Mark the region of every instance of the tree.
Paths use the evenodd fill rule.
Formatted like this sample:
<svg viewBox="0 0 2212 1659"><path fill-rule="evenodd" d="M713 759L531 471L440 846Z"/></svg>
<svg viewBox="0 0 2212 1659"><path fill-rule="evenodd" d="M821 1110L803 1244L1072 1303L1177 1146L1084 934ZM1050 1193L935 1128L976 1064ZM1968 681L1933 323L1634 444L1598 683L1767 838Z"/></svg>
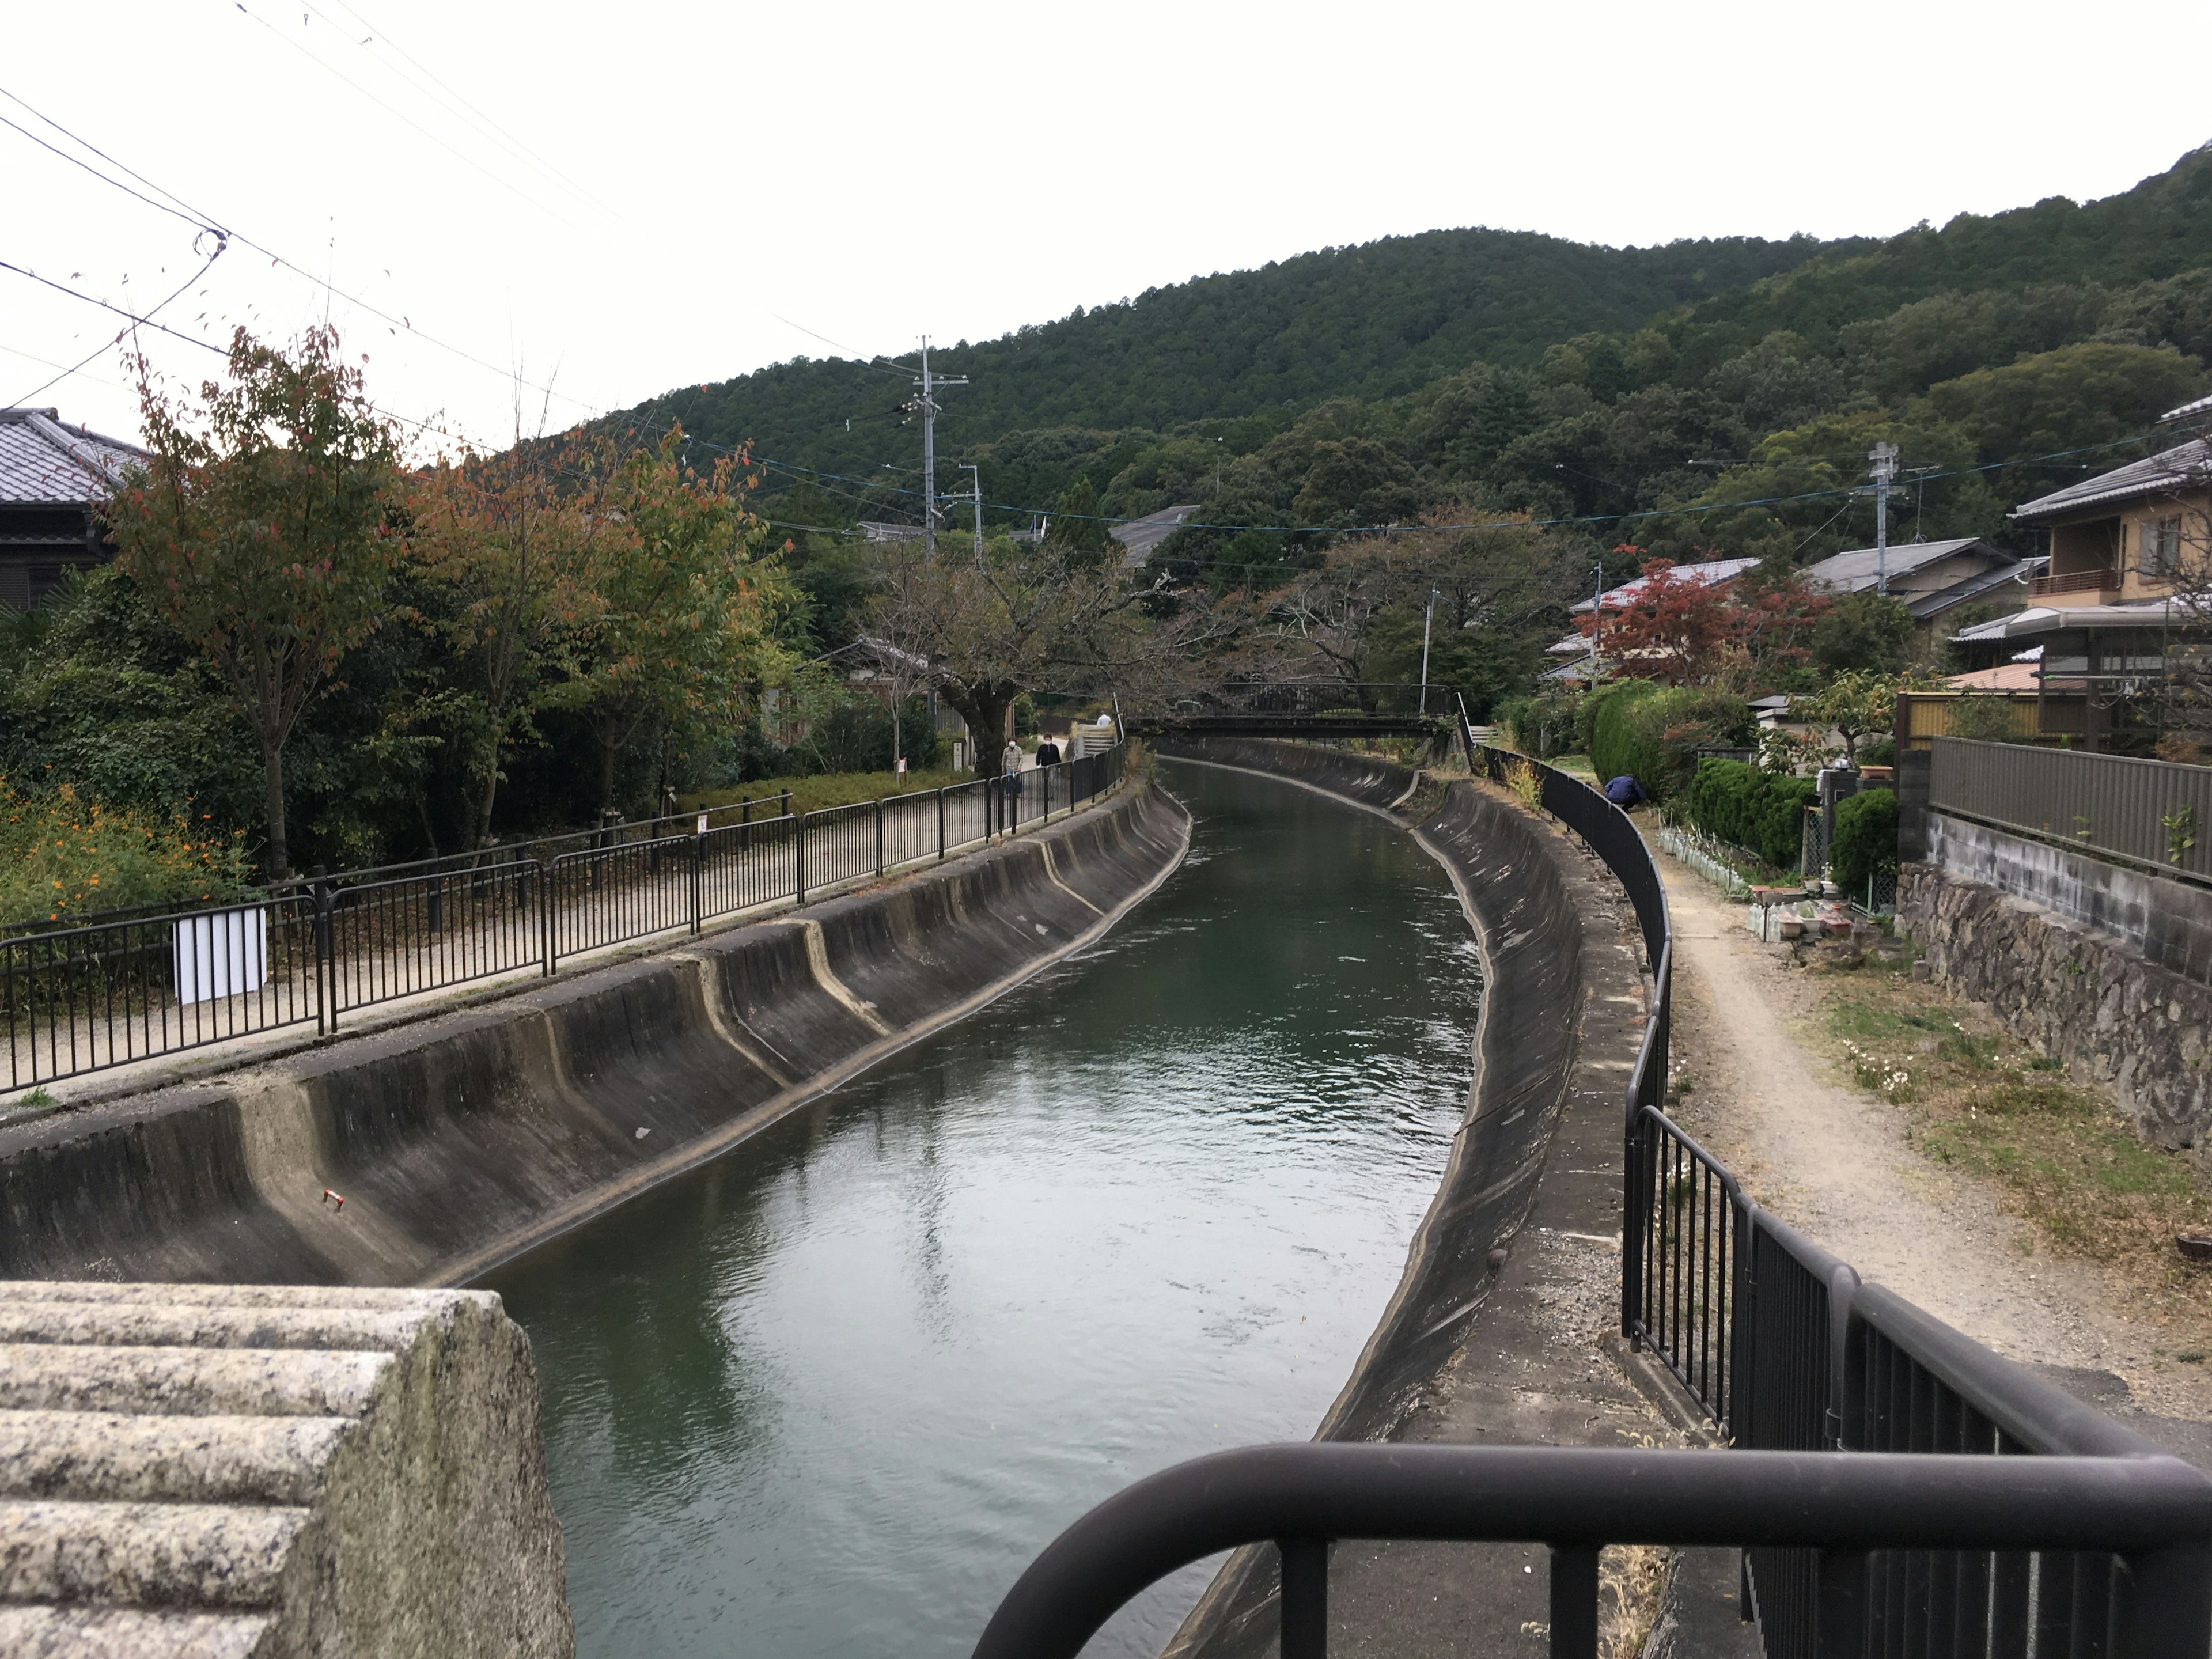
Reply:
<svg viewBox="0 0 2212 1659"><path fill-rule="evenodd" d="M1834 731L1843 742L1844 765L1855 766L1856 744L1869 734L1893 726L1897 696L1912 684L1907 678L1853 670L1838 676L1818 693L1791 708L1794 714L1801 710L1805 718Z"/></svg>
<svg viewBox="0 0 2212 1659"><path fill-rule="evenodd" d="M1120 549L1100 511L1097 495L1088 477L1079 477L1059 497L1046 535L1056 547L1064 549L1071 555L1095 561L1105 560Z"/></svg>
<svg viewBox="0 0 2212 1659"><path fill-rule="evenodd" d="M258 742L263 764L269 874L278 880L289 877L283 752L302 712L349 650L377 627L398 539L391 515L401 498L400 447L392 423L368 402L361 369L341 360L336 330L312 329L287 349L265 346L240 328L233 337L227 383L204 383L195 405L173 399L159 387L143 356L135 361L149 460L129 471L103 510L125 568L208 655Z"/></svg>
<svg viewBox="0 0 2212 1659"><path fill-rule="evenodd" d="M1912 661L1918 647L1917 627L1905 604L1895 598L1869 590L1835 598L1814 629L1810 653L1813 664L1826 673L1837 674L1857 666L1875 673L1893 675L1903 672Z"/></svg>
<svg viewBox="0 0 2212 1659"><path fill-rule="evenodd" d="M1737 637L1740 618L1725 586L1676 574L1674 561L1660 558L1644 562L1641 581L1624 598L1613 599L1577 619L1577 627L1601 654L1635 677L1681 686L1709 678L1719 665L1723 647Z"/></svg>
<svg viewBox="0 0 2212 1659"><path fill-rule="evenodd" d="M750 685L776 672L782 657L774 636L777 607L787 598L779 567L752 556L764 532L741 500L758 482L732 457L722 457L703 475L684 462L683 434L677 428L653 447L633 450L602 474L596 468L611 452L597 452L579 486L589 497L595 539L590 612L564 659L565 678L546 701L580 712L593 735L599 752L597 799L603 815L613 806L617 757L643 731L658 724L665 738L709 721L734 723Z"/></svg>
<svg viewBox="0 0 2212 1659"><path fill-rule="evenodd" d="M596 497L617 467L608 442L573 434L551 446L524 443L519 432L514 448L489 458L465 451L454 461L442 459L418 482L412 505L409 546L420 576L446 603L426 623L452 652L453 684L442 690L443 712L456 729L471 799L463 847L472 851L489 836L507 752L556 693L583 633L602 614L601 567L611 526L595 511Z"/></svg>

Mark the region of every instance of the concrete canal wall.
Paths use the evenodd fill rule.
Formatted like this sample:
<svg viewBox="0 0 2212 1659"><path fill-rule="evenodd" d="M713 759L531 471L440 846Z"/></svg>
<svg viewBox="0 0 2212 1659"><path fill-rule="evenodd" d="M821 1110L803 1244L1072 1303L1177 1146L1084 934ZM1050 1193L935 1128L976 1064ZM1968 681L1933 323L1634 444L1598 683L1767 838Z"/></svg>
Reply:
<svg viewBox="0 0 2212 1659"><path fill-rule="evenodd" d="M1479 939L1485 984L1467 1109L1443 1181L1413 1244L1401 1285L1316 1437L1370 1440L1386 1437L1449 1361L1492 1282L1492 1253L1507 1245L1527 1216L1568 1093L1587 993L1583 971L1583 920L1553 840L1520 808L1468 782L1453 782L1426 821L1407 827L1452 877ZM1158 752L1280 775L1379 811L1412 795L1416 780L1412 769L1348 751L1264 739L1188 738L1161 741Z"/></svg>
<svg viewBox="0 0 2212 1659"><path fill-rule="evenodd" d="M1172 872L1188 844L1188 815L1162 793L1140 785L1086 814L933 870L830 901L790 917L732 928L488 1003L199 1082L167 1086L0 1130L0 1278L387 1285L454 1283L731 1146L907 1042L967 1013L1095 937Z"/></svg>

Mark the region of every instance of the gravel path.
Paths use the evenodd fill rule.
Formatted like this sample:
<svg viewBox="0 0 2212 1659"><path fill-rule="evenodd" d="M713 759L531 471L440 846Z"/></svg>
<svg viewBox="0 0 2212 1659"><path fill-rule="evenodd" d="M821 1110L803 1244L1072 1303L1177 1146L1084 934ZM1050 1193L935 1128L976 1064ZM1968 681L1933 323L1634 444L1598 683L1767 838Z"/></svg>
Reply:
<svg viewBox="0 0 2212 1659"><path fill-rule="evenodd" d="M1682 865L1660 855L1676 934L1673 1066L1696 1086L1670 1109L1681 1124L1734 1170L1749 1194L1858 1269L1996 1351L2019 1360L2117 1375L2148 1411L2185 1419L2212 1419L2212 1376L2153 1352L2165 1344L2157 1328L2115 1310L2119 1298L2098 1267L2042 1254L2031 1228L2002 1211L1986 1185L1924 1159L1906 1141L1906 1113L1856 1091L1799 1037L1819 1016L1814 988L1783 951L1759 944L1741 925L1741 909ZM2091 1379L2054 1378L2085 1395L2102 1392Z"/></svg>

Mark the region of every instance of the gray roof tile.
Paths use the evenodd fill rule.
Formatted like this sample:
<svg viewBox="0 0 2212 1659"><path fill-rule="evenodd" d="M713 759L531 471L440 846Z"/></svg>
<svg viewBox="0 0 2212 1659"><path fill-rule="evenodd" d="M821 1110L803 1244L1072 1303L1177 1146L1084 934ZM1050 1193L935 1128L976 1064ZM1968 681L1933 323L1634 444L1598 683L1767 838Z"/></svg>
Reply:
<svg viewBox="0 0 2212 1659"><path fill-rule="evenodd" d="M79 504L105 496L127 465L145 457L146 453L134 445L61 422L53 410L0 409L0 502Z"/></svg>
<svg viewBox="0 0 2212 1659"><path fill-rule="evenodd" d="M2015 522L2030 523L2062 517L2097 507L2168 493L2177 489L2202 489L2212 482L2212 442L2201 438L2078 483L2016 507L2009 515Z"/></svg>

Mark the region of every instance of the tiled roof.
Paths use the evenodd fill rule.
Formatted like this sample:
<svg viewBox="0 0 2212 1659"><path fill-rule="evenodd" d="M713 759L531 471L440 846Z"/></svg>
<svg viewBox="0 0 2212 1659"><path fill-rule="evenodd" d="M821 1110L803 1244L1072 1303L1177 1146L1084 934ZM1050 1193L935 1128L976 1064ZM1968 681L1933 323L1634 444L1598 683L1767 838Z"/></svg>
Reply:
<svg viewBox="0 0 2212 1659"><path fill-rule="evenodd" d="M78 504L106 496L128 464L144 458L145 452L128 443L59 422L54 410L0 409L0 502Z"/></svg>
<svg viewBox="0 0 2212 1659"><path fill-rule="evenodd" d="M2047 559L2040 557L2033 560L2012 562L1976 573L1942 589L1903 597L1908 611L1917 620L1926 621L1962 604L2017 583L2024 587L2028 576L2047 563Z"/></svg>
<svg viewBox="0 0 2212 1659"><path fill-rule="evenodd" d="M1674 565L1668 574L1670 581L1691 582L1704 586L1724 582L1757 564L1759 560L1747 557ZM1638 599L1652 578L1641 576L1603 593L1603 602L1607 609L1623 608ZM1588 612L1592 607L1592 601L1585 599L1569 607L1571 612Z"/></svg>
<svg viewBox="0 0 2212 1659"><path fill-rule="evenodd" d="M1838 592L1852 592L1875 586L1880 576L1876 549L1868 548L1841 552L1806 568L1805 576L1814 587ZM1887 574L1893 581L1911 572L1980 544L1978 538L1965 538L1942 541L1893 544L1886 550ZM1993 549L1985 549L1994 560L2004 561L2009 557Z"/></svg>
<svg viewBox="0 0 2212 1659"><path fill-rule="evenodd" d="M2203 489L2212 483L2212 443L2202 438L2081 482L2014 507L2009 515L2015 522L2028 523L2059 518L2096 507L2169 493L2178 489Z"/></svg>

